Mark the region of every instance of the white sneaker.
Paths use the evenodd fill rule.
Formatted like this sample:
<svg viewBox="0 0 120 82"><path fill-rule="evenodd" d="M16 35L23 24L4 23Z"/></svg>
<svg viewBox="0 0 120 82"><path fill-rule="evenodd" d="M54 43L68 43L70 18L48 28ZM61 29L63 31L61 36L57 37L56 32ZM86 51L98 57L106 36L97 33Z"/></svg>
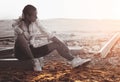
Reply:
<svg viewBox="0 0 120 82"><path fill-rule="evenodd" d="M44 65L44 59L45 58L42 57L38 58L38 59L40 63L40 66L43 67Z"/></svg>
<svg viewBox="0 0 120 82"><path fill-rule="evenodd" d="M36 58L34 59L33 60L33 67L34 71L42 71L42 68L41 68L39 60Z"/></svg>
<svg viewBox="0 0 120 82"><path fill-rule="evenodd" d="M91 61L91 59L82 59L79 57L75 57L71 62L71 64L73 68L76 67L77 67L87 62Z"/></svg>

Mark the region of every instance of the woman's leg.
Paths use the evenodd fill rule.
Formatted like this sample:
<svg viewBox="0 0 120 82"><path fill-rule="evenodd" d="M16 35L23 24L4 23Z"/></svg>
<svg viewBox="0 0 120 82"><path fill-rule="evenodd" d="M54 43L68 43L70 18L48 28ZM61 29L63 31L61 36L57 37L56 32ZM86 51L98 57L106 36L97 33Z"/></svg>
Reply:
<svg viewBox="0 0 120 82"><path fill-rule="evenodd" d="M79 57L73 57L70 52L70 51L66 45L61 41L57 38L55 36L53 39L53 43L51 43L47 45L41 47L35 48L31 47L32 52L33 50L34 56L35 57L41 57L46 55L56 49L61 56L67 59L72 66L72 67L76 67L85 63L86 62L88 62L92 60L90 59L82 59Z"/></svg>
<svg viewBox="0 0 120 82"><path fill-rule="evenodd" d="M67 46L63 43L65 42L60 41L58 38L54 37L53 38L53 43L49 44L48 45L49 51L54 51L52 50L56 49L60 55L70 61L74 59L74 58L71 53Z"/></svg>
<svg viewBox="0 0 120 82"><path fill-rule="evenodd" d="M20 60L28 60L28 59L32 61L30 61L33 66L34 71L42 71L42 70L39 60L35 58L34 57L31 50L27 40L26 39L23 34L22 34L18 36L15 44L15 56Z"/></svg>
<svg viewBox="0 0 120 82"><path fill-rule="evenodd" d="M15 43L15 55L17 58L22 60L27 59L33 59L34 57L29 46L28 42L24 36L23 34L22 34L18 36Z"/></svg>
<svg viewBox="0 0 120 82"><path fill-rule="evenodd" d="M34 55L34 57L41 57L47 55L54 50L57 50L60 55L70 61L74 59L75 58L71 55L70 51L67 46L58 39L56 37L56 41L55 39L54 42L41 47L35 48L34 49L31 45L31 49Z"/></svg>
<svg viewBox="0 0 120 82"><path fill-rule="evenodd" d="M35 48L32 46L30 46L30 48L32 52L33 53L35 58L39 58L44 56L50 53L51 51L50 52L47 45L43 45L45 46Z"/></svg>

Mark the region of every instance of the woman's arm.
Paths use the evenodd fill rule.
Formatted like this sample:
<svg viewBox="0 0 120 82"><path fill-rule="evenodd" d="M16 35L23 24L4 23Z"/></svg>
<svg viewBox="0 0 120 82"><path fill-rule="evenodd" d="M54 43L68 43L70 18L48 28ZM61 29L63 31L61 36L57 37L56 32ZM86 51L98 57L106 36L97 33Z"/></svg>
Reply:
<svg viewBox="0 0 120 82"><path fill-rule="evenodd" d="M41 24L39 20L36 21L38 22L36 22L38 26L38 27L42 33L43 33L50 39L54 37L54 34L52 33L43 26Z"/></svg>
<svg viewBox="0 0 120 82"><path fill-rule="evenodd" d="M48 36L48 39L53 41L54 42L60 42L64 43L64 41L60 39L60 38L56 36L44 27L39 23L41 22L38 22L40 30Z"/></svg>
<svg viewBox="0 0 120 82"><path fill-rule="evenodd" d="M15 21L12 25L13 29L14 27L14 32L16 37L22 34L23 34L28 41L30 39L30 37L29 33L23 30L24 26L24 22L22 21L16 20L18 21Z"/></svg>

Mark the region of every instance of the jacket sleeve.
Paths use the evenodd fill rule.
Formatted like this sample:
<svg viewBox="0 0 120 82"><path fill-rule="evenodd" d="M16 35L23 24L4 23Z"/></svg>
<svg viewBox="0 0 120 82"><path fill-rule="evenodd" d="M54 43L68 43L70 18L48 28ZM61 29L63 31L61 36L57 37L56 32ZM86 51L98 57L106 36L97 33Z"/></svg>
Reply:
<svg viewBox="0 0 120 82"><path fill-rule="evenodd" d="M46 29L43 25L42 26L39 20L38 19L37 24L39 28L41 32L42 30L42 34L43 33L50 39L54 37L54 34L50 31Z"/></svg>
<svg viewBox="0 0 120 82"><path fill-rule="evenodd" d="M54 34L52 33L40 24L39 20L38 22L37 22L39 27L41 31L47 35L49 40L51 40L55 42L60 42L64 43L64 41L62 40Z"/></svg>
<svg viewBox="0 0 120 82"><path fill-rule="evenodd" d="M19 27L20 23L19 20L14 20L12 24L12 26L14 30L15 35L18 35L23 33L23 30L20 28Z"/></svg>

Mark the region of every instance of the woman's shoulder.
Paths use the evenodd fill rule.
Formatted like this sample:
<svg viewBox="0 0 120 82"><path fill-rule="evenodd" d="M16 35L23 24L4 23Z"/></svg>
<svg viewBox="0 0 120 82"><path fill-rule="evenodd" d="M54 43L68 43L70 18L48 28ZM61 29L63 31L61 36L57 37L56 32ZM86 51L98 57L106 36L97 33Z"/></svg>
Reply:
<svg viewBox="0 0 120 82"><path fill-rule="evenodd" d="M23 21L23 19L19 18L18 19L14 19L12 22L12 27L15 27L20 25Z"/></svg>

